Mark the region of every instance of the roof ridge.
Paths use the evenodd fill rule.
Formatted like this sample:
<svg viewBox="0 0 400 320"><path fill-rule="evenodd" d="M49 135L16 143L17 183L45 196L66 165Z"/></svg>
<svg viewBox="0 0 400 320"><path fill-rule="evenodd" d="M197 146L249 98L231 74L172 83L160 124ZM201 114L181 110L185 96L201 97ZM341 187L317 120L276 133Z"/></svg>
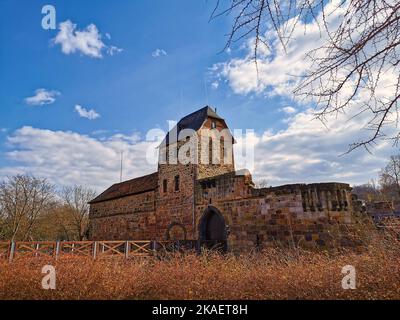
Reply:
<svg viewBox="0 0 400 320"><path fill-rule="evenodd" d="M147 177L153 175L158 175L158 171L157 171L153 172L153 173L141 176L130 179L115 183L112 185L117 185L125 183L134 181L134 180Z"/></svg>
<svg viewBox="0 0 400 320"><path fill-rule="evenodd" d="M199 130L205 121L208 117L218 119L223 121L225 120L214 111L210 106L207 105L189 114L180 119L173 128L169 130L160 145L161 146L165 145L169 145L169 139L170 133L174 133L178 136L181 130L186 129L191 129L195 131Z"/></svg>
<svg viewBox="0 0 400 320"><path fill-rule="evenodd" d="M94 203L119 198L126 196L145 192L157 189L158 181L158 171L153 173L121 182L113 184L107 189L92 200L88 203Z"/></svg>

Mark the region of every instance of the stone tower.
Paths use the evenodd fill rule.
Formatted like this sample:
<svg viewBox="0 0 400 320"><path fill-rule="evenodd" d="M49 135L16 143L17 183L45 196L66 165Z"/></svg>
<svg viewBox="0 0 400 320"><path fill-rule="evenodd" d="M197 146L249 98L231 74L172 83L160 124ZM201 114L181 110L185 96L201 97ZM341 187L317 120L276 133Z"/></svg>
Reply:
<svg viewBox="0 0 400 320"><path fill-rule="evenodd" d="M211 108L207 106L182 118L167 135L159 147L158 182L158 191L156 195L156 217L157 229L165 233L157 235L161 237L178 238L192 237L195 233L194 227L195 223L195 209L194 196L196 180L234 171L233 144L234 140L224 119Z"/></svg>

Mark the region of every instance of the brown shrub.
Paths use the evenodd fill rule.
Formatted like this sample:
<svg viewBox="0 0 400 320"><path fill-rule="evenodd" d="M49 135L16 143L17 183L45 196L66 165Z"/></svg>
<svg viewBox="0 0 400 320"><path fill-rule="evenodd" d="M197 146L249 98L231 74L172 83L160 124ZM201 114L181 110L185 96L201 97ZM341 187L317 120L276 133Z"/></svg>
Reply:
<svg viewBox="0 0 400 320"><path fill-rule="evenodd" d="M397 242L381 240L377 245L367 247L361 252L348 251L334 252L313 252L296 249L268 249L260 253L253 253L239 256L218 254L209 252L199 256L194 254L173 254L161 259L149 258L126 260L118 258L94 261L89 258L79 257L63 257L56 261L49 258L21 258L9 263L5 261L0 261L0 299L400 299L400 252ZM42 268L46 263L56 266L57 278L57 290L45 290L41 289ZM343 276L341 270L344 265L354 265L357 273L357 290L343 290L341 284Z"/></svg>

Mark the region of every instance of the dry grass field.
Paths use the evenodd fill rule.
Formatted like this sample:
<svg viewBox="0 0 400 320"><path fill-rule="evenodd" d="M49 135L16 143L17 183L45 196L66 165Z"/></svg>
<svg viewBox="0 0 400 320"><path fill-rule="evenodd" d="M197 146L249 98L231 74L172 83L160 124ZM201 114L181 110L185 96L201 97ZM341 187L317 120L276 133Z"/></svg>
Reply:
<svg viewBox="0 0 400 320"><path fill-rule="evenodd" d="M0 299L400 299L400 251L397 240L389 245L382 243L366 247L356 252L313 252L296 249L269 249L262 252L239 256L208 253L199 256L193 253L176 254L161 258L149 258L125 260L119 258L93 261L89 258L79 257L64 257L56 261L49 258L25 258L17 259L10 264L6 261L0 262ZM53 264L56 269L56 290L43 290L41 286L43 275L41 271L44 264ZM341 283L344 276L341 272L344 265L353 265L356 269L356 290L344 290Z"/></svg>

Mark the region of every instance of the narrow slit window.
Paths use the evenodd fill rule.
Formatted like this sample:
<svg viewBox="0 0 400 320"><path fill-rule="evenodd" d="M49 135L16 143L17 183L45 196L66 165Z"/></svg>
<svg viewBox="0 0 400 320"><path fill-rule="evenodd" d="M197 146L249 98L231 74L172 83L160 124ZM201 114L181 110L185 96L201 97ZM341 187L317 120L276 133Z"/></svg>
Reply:
<svg viewBox="0 0 400 320"><path fill-rule="evenodd" d="M220 142L221 150L221 159L224 164L225 162L225 142L224 138L221 138Z"/></svg>
<svg viewBox="0 0 400 320"><path fill-rule="evenodd" d="M163 182L163 192L166 193L167 191L167 179L164 179Z"/></svg>
<svg viewBox="0 0 400 320"><path fill-rule="evenodd" d="M209 139L209 164L213 164L213 140L211 136Z"/></svg>
<svg viewBox="0 0 400 320"><path fill-rule="evenodd" d="M175 191L179 191L180 187L180 179L178 174L176 177L175 175Z"/></svg>

